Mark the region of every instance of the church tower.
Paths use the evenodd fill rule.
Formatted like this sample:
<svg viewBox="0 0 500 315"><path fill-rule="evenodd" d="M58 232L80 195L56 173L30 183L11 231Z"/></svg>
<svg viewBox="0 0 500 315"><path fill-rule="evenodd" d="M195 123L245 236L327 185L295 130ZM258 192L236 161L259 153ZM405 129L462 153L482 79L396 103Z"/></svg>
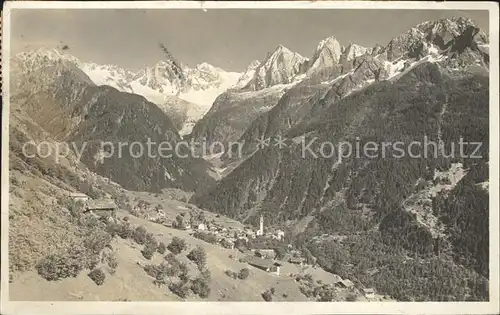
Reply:
<svg viewBox="0 0 500 315"><path fill-rule="evenodd" d="M263 215L260 215L260 221L259 230L257 231L257 235L264 235L264 224Z"/></svg>

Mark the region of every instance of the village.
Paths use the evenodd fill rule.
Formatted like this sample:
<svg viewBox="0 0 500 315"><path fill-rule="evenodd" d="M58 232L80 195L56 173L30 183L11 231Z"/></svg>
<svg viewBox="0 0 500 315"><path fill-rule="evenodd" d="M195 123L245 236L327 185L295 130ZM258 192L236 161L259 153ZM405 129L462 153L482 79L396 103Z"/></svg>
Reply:
<svg viewBox="0 0 500 315"><path fill-rule="evenodd" d="M329 283L312 284L309 276L302 277L299 272L290 272L291 270L300 271L314 270L318 267L315 258L310 255L305 255L301 250L295 249L292 245L285 242L285 234L284 230L269 228L265 229L264 217L260 214L258 230L253 229L249 226L234 226L228 225L209 217L205 212L189 205L179 207L181 211L175 215L165 212L158 203L155 207L149 202L139 199L136 204L129 212L133 215L170 228L184 231L189 235L214 245L240 252L241 256L238 260L247 264L251 267L259 269L278 277L285 277L294 279L302 284L301 290L307 296L315 289L332 290L337 296L343 296L345 300L359 300L359 296L365 301L379 301L382 297L376 294L374 289L356 285L350 279L343 279L339 276L334 274ZM112 198L106 198L93 200L83 193L71 193L70 197L75 201L83 203L84 207L84 212L100 218L104 217L109 220L115 220L118 207ZM284 267L286 266L295 266L294 269ZM211 214L217 218L221 217L215 214Z"/></svg>

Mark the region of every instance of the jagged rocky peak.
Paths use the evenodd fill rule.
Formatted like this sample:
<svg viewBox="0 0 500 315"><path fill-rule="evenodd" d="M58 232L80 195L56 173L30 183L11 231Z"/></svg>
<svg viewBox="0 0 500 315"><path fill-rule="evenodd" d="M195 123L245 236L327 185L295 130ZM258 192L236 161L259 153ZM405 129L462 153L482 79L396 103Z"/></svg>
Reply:
<svg viewBox="0 0 500 315"><path fill-rule="evenodd" d="M197 65L195 69L189 70L187 71L192 82L193 81L200 81L200 80L205 82L216 81L220 80L220 76L219 72L223 71L205 62L202 63Z"/></svg>
<svg viewBox="0 0 500 315"><path fill-rule="evenodd" d="M450 48L451 52L457 51L460 53L469 48L472 50L479 50L483 51L481 48L487 45L489 41L486 33L478 27L475 24L471 19L460 17L445 19L421 23L416 27L426 35L426 40L442 50Z"/></svg>
<svg viewBox="0 0 500 315"><path fill-rule="evenodd" d="M410 58L418 58L428 54L433 50L444 51L449 49L461 52L468 47L473 50L477 50L488 43L488 37L485 32L478 28L471 19L460 17L455 17L438 20L423 22L391 40L385 50L387 60L392 61L401 57Z"/></svg>
<svg viewBox="0 0 500 315"><path fill-rule="evenodd" d="M444 44L448 43L456 37L461 35L469 28L477 29L478 33L480 30L471 19L462 17L454 17L452 18L442 19L433 21L429 21L419 24L416 28L426 34L428 40L432 41L436 39L436 37L440 37ZM488 42L488 39L485 33L481 31L482 39L486 42Z"/></svg>
<svg viewBox="0 0 500 315"><path fill-rule="evenodd" d="M202 63L197 65L196 68L197 70L205 72L213 72L213 73L217 72L217 68L211 65L206 62L204 62Z"/></svg>
<svg viewBox="0 0 500 315"><path fill-rule="evenodd" d="M261 64L259 60L254 60L247 66L246 71L249 71L254 70Z"/></svg>
<svg viewBox="0 0 500 315"><path fill-rule="evenodd" d="M368 54L375 56L383 52L384 48L385 47L379 44L375 44L373 47L368 49Z"/></svg>
<svg viewBox="0 0 500 315"><path fill-rule="evenodd" d="M22 62L33 67L40 67L49 64L67 62L75 64L79 64L80 62L77 58L68 54L62 53L59 49L55 48L41 48L31 51L25 52L21 52L17 54L13 57L13 61Z"/></svg>
<svg viewBox="0 0 500 315"><path fill-rule="evenodd" d="M182 83L185 77L184 71L170 60L161 61L151 67L147 67L137 73L133 79L138 81L141 85L146 86L154 90L159 90L164 93L164 86L166 86L173 91L170 92L174 93L182 87Z"/></svg>
<svg viewBox="0 0 500 315"><path fill-rule="evenodd" d="M261 62L257 60L253 60L247 67L244 72L238 79L237 83L234 86L235 89L239 89L245 87L253 77L257 68L260 66Z"/></svg>
<svg viewBox="0 0 500 315"><path fill-rule="evenodd" d="M347 61L353 60L354 59L367 53L368 49L362 46L355 44L350 43L350 44L343 48L343 55Z"/></svg>
<svg viewBox="0 0 500 315"><path fill-rule="evenodd" d="M298 75L302 70L304 65L307 61L307 59L299 54L290 50L282 45L280 45L272 52L266 58L256 69L253 77L246 86L245 89L258 90L279 84L284 84L291 83L296 75Z"/></svg>
<svg viewBox="0 0 500 315"><path fill-rule="evenodd" d="M338 64L342 55L342 47L336 38L332 37L329 37L321 41L320 41L314 53L312 58L309 63L308 71L309 73Z"/></svg>

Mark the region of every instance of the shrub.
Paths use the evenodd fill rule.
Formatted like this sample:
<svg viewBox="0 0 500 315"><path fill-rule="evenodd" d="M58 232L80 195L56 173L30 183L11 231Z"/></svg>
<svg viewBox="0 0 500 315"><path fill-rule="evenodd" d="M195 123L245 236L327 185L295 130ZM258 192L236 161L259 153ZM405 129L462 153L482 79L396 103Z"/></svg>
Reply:
<svg viewBox="0 0 500 315"><path fill-rule="evenodd" d="M213 234L212 233L196 232L193 236L206 242L212 244L216 244L217 242L217 237Z"/></svg>
<svg viewBox="0 0 500 315"><path fill-rule="evenodd" d="M108 256L108 266L113 269L116 269L118 265L118 263L115 257L114 256L110 256L109 258Z"/></svg>
<svg viewBox="0 0 500 315"><path fill-rule="evenodd" d="M313 280L312 275L310 274L305 274L303 278L307 281L310 282L314 281Z"/></svg>
<svg viewBox="0 0 500 315"><path fill-rule="evenodd" d="M136 243L141 245L145 244L147 235L147 231L146 230L143 226L139 226L133 231L132 238Z"/></svg>
<svg viewBox="0 0 500 315"><path fill-rule="evenodd" d="M157 274L157 266L152 264L147 264L149 265L144 266L144 271L150 276L156 278Z"/></svg>
<svg viewBox="0 0 500 315"><path fill-rule="evenodd" d="M118 233L119 228L120 230L120 224L113 222L108 222L107 226L106 224L106 229L105 229L108 234L112 237L116 236Z"/></svg>
<svg viewBox="0 0 500 315"><path fill-rule="evenodd" d="M160 242L157 249L158 253L163 254L165 253L166 249L166 245L162 242Z"/></svg>
<svg viewBox="0 0 500 315"><path fill-rule="evenodd" d="M146 233L145 244L152 244L150 245L155 247L156 250L158 243L153 234L154 233Z"/></svg>
<svg viewBox="0 0 500 315"><path fill-rule="evenodd" d="M98 254L109 244L110 244L112 238L111 235L101 230L95 230L88 233L85 237L84 244L85 248L86 248L94 254Z"/></svg>
<svg viewBox="0 0 500 315"><path fill-rule="evenodd" d="M72 217L79 218L82 213L84 209L83 203L75 201L69 198L65 198L65 199L61 201L62 205L67 208L72 216Z"/></svg>
<svg viewBox="0 0 500 315"><path fill-rule="evenodd" d="M323 288L321 289L320 289L317 295L319 296L318 301L323 302L329 302L335 299L335 295L332 289L327 288Z"/></svg>
<svg viewBox="0 0 500 315"><path fill-rule="evenodd" d="M164 258L167 262L171 264L171 263L178 262L174 254L170 253L168 253Z"/></svg>
<svg viewBox="0 0 500 315"><path fill-rule="evenodd" d="M207 269L205 269L201 271L201 277L207 280L211 280L211 272Z"/></svg>
<svg viewBox="0 0 500 315"><path fill-rule="evenodd" d="M53 254L47 256L40 261L35 267L39 275L45 279L51 281L57 280L70 277L76 277L79 273L84 267L84 263L82 260L72 257L69 255L63 255Z"/></svg>
<svg viewBox="0 0 500 315"><path fill-rule="evenodd" d="M270 291L266 291L262 293L262 296L264 300L268 302L272 301L272 295Z"/></svg>
<svg viewBox="0 0 500 315"><path fill-rule="evenodd" d="M177 237L174 237L171 242L168 246L168 250L174 254L178 254L187 248L185 240L181 239Z"/></svg>
<svg viewBox="0 0 500 315"><path fill-rule="evenodd" d="M173 228L182 229L184 228L184 225L183 216L179 215L177 215L174 222L173 221L172 226Z"/></svg>
<svg viewBox="0 0 500 315"><path fill-rule="evenodd" d="M352 302L357 300L357 298L355 294L350 294L346 297L346 301Z"/></svg>
<svg viewBox="0 0 500 315"><path fill-rule="evenodd" d="M97 285L101 285L103 284L105 280L105 276L104 272L100 269L96 268L98 269L93 269L88 275L88 277L92 279Z"/></svg>
<svg viewBox="0 0 500 315"><path fill-rule="evenodd" d="M150 276L153 277L158 280L163 280L167 275L169 266L166 264L162 263L158 265L153 265L151 264L144 267L145 272Z"/></svg>
<svg viewBox="0 0 500 315"><path fill-rule="evenodd" d="M175 256L171 253L170 253L164 257L167 262L167 267L166 272L167 276L172 277L177 276L181 278L187 278L188 271L187 266L185 263L179 262Z"/></svg>
<svg viewBox="0 0 500 315"><path fill-rule="evenodd" d="M235 279L239 276L238 275L237 273L230 270L226 270L225 273L228 276L234 279Z"/></svg>
<svg viewBox="0 0 500 315"><path fill-rule="evenodd" d="M79 225L88 229L94 229L99 228L102 224L97 217L93 216L80 216L77 221Z"/></svg>
<svg viewBox="0 0 500 315"><path fill-rule="evenodd" d="M201 269L205 266L206 262L206 253L204 249L200 246L198 246L190 252L187 256L187 258L196 263L199 269Z"/></svg>
<svg viewBox="0 0 500 315"><path fill-rule="evenodd" d="M201 277L192 281L191 286L191 290L202 298L207 298L210 292L209 282L210 281L206 279Z"/></svg>
<svg viewBox="0 0 500 315"><path fill-rule="evenodd" d="M243 280L248 278L249 274L250 273L248 268L243 268L239 271L238 276L238 278Z"/></svg>
<svg viewBox="0 0 500 315"><path fill-rule="evenodd" d="M179 273L179 278L187 280L188 278L188 270L187 266L184 262L180 262L179 265L180 275Z"/></svg>
<svg viewBox="0 0 500 315"><path fill-rule="evenodd" d="M151 259L153 255L156 250L156 246L152 243L150 242L146 244L141 252L144 257L149 260Z"/></svg>
<svg viewBox="0 0 500 315"><path fill-rule="evenodd" d="M276 255L276 259L279 260L283 260L285 257L286 253L286 249L282 247L276 247L278 248L274 248L275 253Z"/></svg>
<svg viewBox="0 0 500 315"><path fill-rule="evenodd" d="M190 286L188 282L186 281L181 281L179 282L170 284L169 288L172 292L180 297L184 298L188 295L190 290Z"/></svg>
<svg viewBox="0 0 500 315"><path fill-rule="evenodd" d="M301 293L305 295L305 296L309 298L309 297L313 297L314 296L314 292L311 288L304 286L300 286L299 290L300 290Z"/></svg>
<svg viewBox="0 0 500 315"><path fill-rule="evenodd" d="M117 235L121 238L123 239L127 239L131 238L134 232L134 231L129 223L122 223L124 224L116 223L109 223L107 227L107 231L112 235L116 234Z"/></svg>
<svg viewBox="0 0 500 315"><path fill-rule="evenodd" d="M288 294L286 293L284 293L282 294L283 298L287 298L288 296Z"/></svg>
<svg viewBox="0 0 500 315"><path fill-rule="evenodd" d="M269 289L271 290L270 291L273 296L275 293L275 288L273 287Z"/></svg>

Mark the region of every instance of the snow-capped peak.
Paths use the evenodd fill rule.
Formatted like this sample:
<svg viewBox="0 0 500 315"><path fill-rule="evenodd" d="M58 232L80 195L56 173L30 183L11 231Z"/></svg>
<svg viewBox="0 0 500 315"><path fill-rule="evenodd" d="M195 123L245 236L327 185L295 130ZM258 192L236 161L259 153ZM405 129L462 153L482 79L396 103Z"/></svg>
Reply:
<svg viewBox="0 0 500 315"><path fill-rule="evenodd" d="M77 64L81 62L75 57L71 55L62 53L56 48L38 48L37 50L25 52L21 52L15 55L14 58L20 60L27 62L31 61L32 62L42 63L45 62L51 62L66 61L71 62Z"/></svg>
<svg viewBox="0 0 500 315"><path fill-rule="evenodd" d="M308 59L295 52L292 51L280 44L272 53L268 54L267 58L261 63L257 67L253 76L245 88L254 90L258 90L278 84L286 84L292 82L295 76L300 73L304 65L308 60Z"/></svg>
<svg viewBox="0 0 500 315"><path fill-rule="evenodd" d="M172 97L176 96L181 99L187 101L190 107L185 110L191 123L200 118L207 112L217 96L235 85L242 73L226 71L204 62L192 68L177 62L170 54L164 59L149 67L136 71L125 69L115 65L106 65L81 61L75 57L55 49L42 49L20 53L12 58L23 64L25 69L43 69L48 66L63 62L68 62L83 71L94 84L111 86L121 91L141 95L161 108L172 103Z"/></svg>
<svg viewBox="0 0 500 315"><path fill-rule="evenodd" d="M437 34L443 32L449 32L456 36L463 32L466 28L471 27L477 27L471 19L463 17L453 17L451 18L447 18L431 21L424 22L419 24L414 28L424 33L429 34Z"/></svg>
<svg viewBox="0 0 500 315"><path fill-rule="evenodd" d="M362 46L355 44L350 43L349 45L343 48L343 56L349 61L354 59L359 56L363 55L367 53L368 49Z"/></svg>
<svg viewBox="0 0 500 315"><path fill-rule="evenodd" d="M196 67L198 70L205 71L216 72L214 71L220 70L209 64L205 62L202 63L197 65Z"/></svg>
<svg viewBox="0 0 500 315"><path fill-rule="evenodd" d="M256 70L255 69L260 65L260 61L256 60L254 60L247 66L246 71Z"/></svg>
<svg viewBox="0 0 500 315"><path fill-rule="evenodd" d="M338 63L341 57L342 52L342 48L340 44L336 38L332 37L329 37L319 42L311 60L310 59L308 72L310 73L315 71L319 69L330 67Z"/></svg>
<svg viewBox="0 0 500 315"><path fill-rule="evenodd" d="M277 47L266 59L263 63L264 64L270 65L276 61L277 59L282 58L286 59L285 63L286 62L298 63L302 63L308 59L295 52L292 52L291 50L280 44Z"/></svg>
<svg viewBox="0 0 500 315"><path fill-rule="evenodd" d="M245 87L254 76L255 73L257 68L259 67L261 63L257 60L253 60L247 67L245 71L240 77L234 87L234 88L239 89Z"/></svg>
<svg viewBox="0 0 500 315"><path fill-rule="evenodd" d="M334 49L336 52L337 46L340 50L340 45L338 41L335 37L331 36L320 41L318 44L315 52L321 51L322 50L326 48L330 49Z"/></svg>

